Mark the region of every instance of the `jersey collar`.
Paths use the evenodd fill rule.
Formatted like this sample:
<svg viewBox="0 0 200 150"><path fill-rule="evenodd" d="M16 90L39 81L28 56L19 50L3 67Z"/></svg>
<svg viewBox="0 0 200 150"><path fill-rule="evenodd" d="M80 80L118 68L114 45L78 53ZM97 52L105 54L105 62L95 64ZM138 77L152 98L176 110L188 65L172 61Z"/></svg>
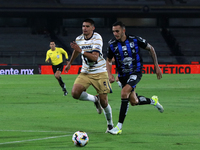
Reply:
<svg viewBox="0 0 200 150"><path fill-rule="evenodd" d="M84 35L84 40L89 40L93 37L94 33L95 32L93 32L91 37L87 39L85 37Z"/></svg>

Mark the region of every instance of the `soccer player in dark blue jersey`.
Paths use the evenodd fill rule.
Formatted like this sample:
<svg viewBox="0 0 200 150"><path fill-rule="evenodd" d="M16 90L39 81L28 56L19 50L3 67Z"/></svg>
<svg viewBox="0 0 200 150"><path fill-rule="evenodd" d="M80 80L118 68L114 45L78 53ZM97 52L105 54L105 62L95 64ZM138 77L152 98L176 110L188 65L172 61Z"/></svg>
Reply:
<svg viewBox="0 0 200 150"><path fill-rule="evenodd" d="M162 72L158 64L156 53L153 47L144 39L138 36L131 35L127 35L125 31L125 25L121 21L117 21L119 22L114 23L112 27L114 38L110 40L107 52L107 69L109 77L109 80L112 84L115 80L115 79L111 72L112 65L112 61L113 57L114 57L119 79L122 85L121 98L121 106L120 110L118 123L116 127L108 131L109 133L114 134L122 134L122 126L126 116L129 105L129 101L132 106L139 105L150 104L154 106L162 113L164 110L162 106L158 101L158 96L153 96L149 98L142 96L138 96L135 91L136 86L142 78L142 72L143 62L142 58L140 54L140 48L147 50L150 54L153 60L157 77L157 79L162 79Z"/></svg>

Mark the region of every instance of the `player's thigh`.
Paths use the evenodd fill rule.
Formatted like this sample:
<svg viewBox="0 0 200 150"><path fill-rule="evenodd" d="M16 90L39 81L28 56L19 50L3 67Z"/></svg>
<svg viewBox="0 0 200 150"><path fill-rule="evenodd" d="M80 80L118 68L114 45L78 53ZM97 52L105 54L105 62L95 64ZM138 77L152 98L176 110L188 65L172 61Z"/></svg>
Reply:
<svg viewBox="0 0 200 150"><path fill-rule="evenodd" d="M121 93L121 99L125 99L129 98L130 94L132 90L132 87L128 84L127 84L122 88Z"/></svg>
<svg viewBox="0 0 200 150"><path fill-rule="evenodd" d="M86 90L89 86L87 79L87 76L85 74L81 73L80 73L74 82L74 83L71 93L73 98L78 99L79 99L80 96L83 91L87 91Z"/></svg>
<svg viewBox="0 0 200 150"><path fill-rule="evenodd" d="M86 91L85 87L83 85L79 84L74 84L71 92L73 98L78 99L79 99L80 96L83 91Z"/></svg>
<svg viewBox="0 0 200 150"><path fill-rule="evenodd" d="M97 93L101 94L112 93L112 88L108 78L107 72L103 73L100 73L99 76L96 77L91 80L93 87L96 89Z"/></svg>
<svg viewBox="0 0 200 150"><path fill-rule="evenodd" d="M73 89L78 90L79 87L83 87L85 90L91 85L90 80L87 74L83 73L80 73L74 82L74 84Z"/></svg>

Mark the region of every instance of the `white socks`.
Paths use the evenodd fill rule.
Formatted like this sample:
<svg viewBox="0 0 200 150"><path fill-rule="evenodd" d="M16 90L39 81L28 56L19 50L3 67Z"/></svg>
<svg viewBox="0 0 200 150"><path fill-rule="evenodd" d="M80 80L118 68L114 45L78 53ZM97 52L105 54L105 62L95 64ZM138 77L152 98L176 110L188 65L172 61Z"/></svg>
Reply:
<svg viewBox="0 0 200 150"><path fill-rule="evenodd" d="M95 96L87 93L88 92L83 91L80 96L79 99L80 100L86 101L90 101L95 102Z"/></svg>
<svg viewBox="0 0 200 150"><path fill-rule="evenodd" d="M122 125L122 123L118 122L117 126L118 126L121 131L122 128L123 123Z"/></svg>
<svg viewBox="0 0 200 150"><path fill-rule="evenodd" d="M105 110L103 111L106 118L108 126L109 125L113 125L112 116L112 110L110 105L108 103L108 106L102 110ZM79 99L80 100L86 101L90 101L95 102L95 100L96 100L94 95L88 94L87 92L83 91L80 96Z"/></svg>
<svg viewBox="0 0 200 150"><path fill-rule="evenodd" d="M112 110L110 105L108 103L108 106L102 110L105 110L103 111L106 118L107 122L108 125L112 125L113 127L112 114Z"/></svg>

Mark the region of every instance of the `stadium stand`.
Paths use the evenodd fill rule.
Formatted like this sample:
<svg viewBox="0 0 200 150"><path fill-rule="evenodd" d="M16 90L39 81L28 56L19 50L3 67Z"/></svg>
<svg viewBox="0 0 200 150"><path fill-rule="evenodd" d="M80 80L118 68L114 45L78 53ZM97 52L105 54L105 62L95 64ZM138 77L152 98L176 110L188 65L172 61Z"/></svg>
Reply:
<svg viewBox="0 0 200 150"><path fill-rule="evenodd" d="M124 5L133 5L131 4L138 5L147 5L145 4L152 5L165 5L165 1L163 0L123 0L119 1L115 0L106 0L96 1L86 0L82 1L78 0L60 0L60 3L65 4L76 4L83 5L81 4L96 5L100 5L98 4L105 5L119 5L117 4Z"/></svg>
<svg viewBox="0 0 200 150"><path fill-rule="evenodd" d="M44 63L45 56L46 52L49 47L49 37L46 35L35 35L31 34L30 28L20 27L3 27L1 28L0 29L0 45L1 49L0 51L1 63L12 64L22 64L26 65L35 64L39 64Z"/></svg>
<svg viewBox="0 0 200 150"><path fill-rule="evenodd" d="M141 5L158 5L163 6L167 4L168 5L200 5L200 1L198 0L102 0L96 1L86 0L82 1L78 0L16 0L0 0L0 3L3 4L13 4L17 5L24 4L37 4L42 5L40 4L52 5L59 4L76 5L120 5Z"/></svg>
<svg viewBox="0 0 200 150"><path fill-rule="evenodd" d="M170 28L166 29L163 29L162 33L166 40L166 42L171 50L172 56L174 55L176 58L178 63L181 64L185 64L190 63L194 60L199 60L200 58L200 52L197 48L199 44L198 41L200 37L199 35L200 31L200 28Z"/></svg>
<svg viewBox="0 0 200 150"><path fill-rule="evenodd" d="M49 48L49 40L51 39L50 35L46 34L31 34L30 28L25 28L13 27L5 28L1 27L0 30L1 33L0 38L0 45L1 49L0 51L1 63L16 64L30 65L31 64L45 64L44 61L46 52ZM159 63L166 64L174 63L178 63L176 59L172 54L167 44L162 36L159 28L140 28L136 27L132 28L127 28L127 33L133 34L145 38L155 48L158 58ZM72 50L69 45L71 41L74 41L76 37L82 33L81 28L67 28L65 35L59 34L55 35L57 42L56 40L57 45L63 47L69 54L71 57ZM95 31L101 34L103 39L103 54L106 59L107 44L110 39L114 37L110 28L96 28ZM149 55L148 51L142 50L141 53L143 55L145 63L152 63L152 59ZM73 64L81 64L81 59L79 57Z"/></svg>
<svg viewBox="0 0 200 150"><path fill-rule="evenodd" d="M95 22L97 22L96 31L102 35L104 44L103 51L104 57L106 57L106 49L108 40L112 38L111 24L120 18L129 19L129 21L134 21L130 18L154 18L155 22L154 26L127 26L127 33L135 34L144 38L151 44L153 45L157 53L159 63L190 63L191 61L199 61L198 41L200 32L199 28L200 0L102 0L96 1L86 0L82 1L78 0L15 0L0 0L1 5L0 8L1 13L0 16L0 60L1 60L0 64L17 64L30 65L45 64L44 60L46 52L49 48L49 40L54 39L57 45L68 51L69 56L71 55L72 51L69 44L72 41L82 32L80 27L81 21L86 16L90 18L96 18ZM151 56L150 58L147 51L142 51L145 63L152 63ZM187 18L194 18L184 22L190 22L190 24L182 26L181 22L177 21L177 18L184 20L185 16ZM163 28L167 29L165 35L163 35ZM74 63L79 64L80 62L80 58ZM8 26L7 21L10 20L9 25ZM179 27L175 22L179 22ZM187 61L184 59L187 55ZM171 44L169 41L172 39ZM174 39L175 43L172 42ZM178 51L178 53L173 53Z"/></svg>
<svg viewBox="0 0 200 150"><path fill-rule="evenodd" d="M33 4L37 3L42 4L54 3L54 4L58 2L55 0L16 0L18 1L14 0L8 0L10 1L6 0L0 0L0 3L3 4Z"/></svg>
<svg viewBox="0 0 200 150"><path fill-rule="evenodd" d="M176 5L200 5L200 1L198 0L172 0L173 4Z"/></svg>
<svg viewBox="0 0 200 150"><path fill-rule="evenodd" d="M170 30L176 38L179 43L179 44L181 48L182 53L187 56L200 56L200 52L198 48L199 46L200 32L200 28L170 28Z"/></svg>

